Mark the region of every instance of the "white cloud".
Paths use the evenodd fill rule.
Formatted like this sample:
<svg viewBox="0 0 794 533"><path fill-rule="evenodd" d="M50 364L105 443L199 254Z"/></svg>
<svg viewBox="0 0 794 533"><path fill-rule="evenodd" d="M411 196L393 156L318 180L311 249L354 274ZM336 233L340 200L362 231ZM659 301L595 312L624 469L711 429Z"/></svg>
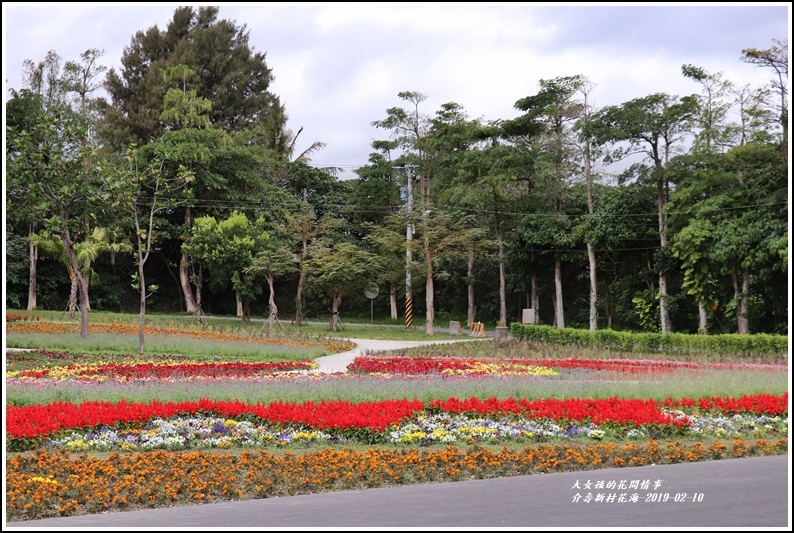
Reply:
<svg viewBox="0 0 794 533"><path fill-rule="evenodd" d="M660 4L652 5L542 4L421 4L353 3L267 4L221 4L219 16L247 26L251 46L264 53L276 79L272 88L286 106L291 129L305 128L300 140L306 145L318 139L328 145L312 157L318 165L366 165L372 138L385 138L387 133L373 128L370 122L384 118L387 108L404 105L396 93L412 89L429 96L422 105L424 113L433 114L441 104L453 101L463 106L472 118L491 120L515 117L514 102L537 91L539 80L581 74L596 84L592 97L597 105L612 105L660 91L680 95L698 91L697 85L681 76L680 67L689 62L740 84L765 85L770 73L739 61L743 47L767 48L774 38L788 38L790 31L790 4ZM165 30L177 4L3 4L4 74L8 87L20 88L22 60L41 61L49 49L57 51L65 60L75 59L88 48L106 49L105 64L119 68L122 51L135 33L156 25Z"/></svg>

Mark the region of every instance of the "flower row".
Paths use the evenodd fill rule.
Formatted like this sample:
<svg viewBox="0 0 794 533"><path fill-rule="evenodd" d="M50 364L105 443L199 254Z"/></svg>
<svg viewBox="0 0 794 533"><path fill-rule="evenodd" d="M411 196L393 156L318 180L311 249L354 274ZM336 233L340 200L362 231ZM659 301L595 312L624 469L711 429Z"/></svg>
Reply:
<svg viewBox="0 0 794 533"><path fill-rule="evenodd" d="M94 430L68 431L44 443L45 449L73 452L91 451L139 451L161 449L169 450L250 447L286 446L290 444L325 443L363 443L372 444L425 445L481 442L500 443L505 441L522 442L545 442L551 439L561 440L644 439L654 436L729 438L750 435L759 438L787 436L787 419L780 417L746 414L737 414L730 417L712 416L688 416L681 412L666 413L673 418L687 418L688 425L681 427L664 427L649 425L634 427L608 425L602 428L592 423L567 424L561 425L552 421L512 417L488 418L446 413L431 414L420 412L381 433L374 434L343 431L320 431L304 427L292 427L206 416L175 417L167 420L156 418L139 427L125 429L104 427Z"/></svg>
<svg viewBox="0 0 794 533"><path fill-rule="evenodd" d="M145 331L146 335L181 336L199 339L209 339L215 341L253 342L270 345L287 346L302 348L314 348L321 347L331 352L338 352L350 350L355 346L354 342L335 339L321 339L317 341L298 340L280 337L276 338L233 334L209 329L198 329L194 330L146 326ZM16 322L8 323L6 327L7 332L27 334L56 334L79 333L80 325L75 323L55 322ZM131 324L89 324L89 333L106 333L126 335L137 335L139 326Z"/></svg>
<svg viewBox="0 0 794 533"><path fill-rule="evenodd" d="M558 375L553 369L581 369L601 371L636 373L653 373L677 370L708 368L725 369L755 369L787 371L787 365L736 364L676 361L616 359L583 359L577 358L555 359L484 359L432 356L363 356L357 358L347 367L350 372L359 373L380 373L423 374L440 373L455 374L507 374L530 375Z"/></svg>
<svg viewBox="0 0 794 533"><path fill-rule="evenodd" d="M260 449L238 453L219 453L154 451L146 453L110 454L105 460L85 453L72 458L63 453L42 451L32 454L9 456L6 460L6 520L17 521L59 516L234 500L238 500L431 482L440 482L616 467L665 464L750 456L787 454L788 439L746 441L737 439L728 444L718 441L711 444L672 442L660 445L657 441L577 445L569 444L527 446L520 450L503 447L499 452L483 447L432 449L371 449L331 448L298 454L287 451L279 454Z"/></svg>
<svg viewBox="0 0 794 533"><path fill-rule="evenodd" d="M200 362L152 361L129 363L100 363L51 368L6 372L6 378L28 379L43 379L62 380L67 379L90 380L113 379L121 381L148 379L172 379L246 377L255 377L265 373L315 369L319 365L311 360L264 362L253 363L241 362Z"/></svg>
<svg viewBox="0 0 794 533"><path fill-rule="evenodd" d="M24 315L13 313L6 313L6 323L31 320L32 321L39 321L40 319L39 315L33 316Z"/></svg>
<svg viewBox="0 0 794 533"><path fill-rule="evenodd" d="M485 415L514 415L532 419L546 419L558 422L589 422L599 425L607 422L638 426L650 424L672 425L680 428L691 423L686 417L671 417L666 408L684 404L703 405L697 400L686 399L657 402L653 400L625 399L504 399L491 398L483 400L474 397L467 399L432 400L426 405L418 400L392 400L354 403L343 400L295 403L278 401L268 404L246 404L240 401L214 401L203 399L196 402L167 402L133 403L122 401L115 404L99 401L79 403L57 402L45 405L6 406L6 429L8 441L44 438L68 429L129 424L142 424L154 418L168 418L181 414L211 413L228 418L250 417L282 425L300 425L319 430L363 429L370 433L383 432L390 426L401 423L420 411ZM712 398L706 400L715 412L730 414L741 412L778 416L788 413L788 392L779 396L763 394L738 398Z"/></svg>

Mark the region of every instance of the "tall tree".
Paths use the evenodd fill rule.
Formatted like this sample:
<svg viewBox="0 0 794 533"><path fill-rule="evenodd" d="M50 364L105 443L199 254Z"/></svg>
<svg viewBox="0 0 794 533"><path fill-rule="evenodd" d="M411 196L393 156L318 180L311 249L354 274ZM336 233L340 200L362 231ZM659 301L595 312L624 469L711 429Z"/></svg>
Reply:
<svg viewBox="0 0 794 533"><path fill-rule="evenodd" d="M668 245L666 204L669 198L669 183L667 168L670 158L682 149L682 141L688 133L688 126L697 108L696 99L690 96L680 98L661 93L657 93L641 98L635 99L618 106L608 106L595 113L588 124L587 131L599 146L609 142L626 143L614 150L610 157L611 161L617 161L635 153L643 154L651 162L653 178L656 184L658 225L660 245L660 255L658 259L659 283L658 291L661 331L664 335L672 330L667 299L668 293L666 267L667 262L665 258Z"/></svg>
<svg viewBox="0 0 794 533"><path fill-rule="evenodd" d="M9 192L6 207L29 206L31 217L49 231L59 236L77 281L80 297L81 337L86 340L89 336L88 317L88 279L84 276L75 249L75 243L86 237L86 228L95 223L107 209L106 199L111 188L113 178L100 172L86 162L96 157L96 147L84 144L87 134L84 122L69 108L61 104L54 104L40 111L27 129L10 128L7 132L7 185Z"/></svg>
<svg viewBox="0 0 794 533"><path fill-rule="evenodd" d="M427 230L422 233L425 281L425 327L427 335L433 335L434 324L433 255L439 244L431 241L434 236L439 236L438 232L430 229L445 227L444 223L435 224L431 219L441 211L434 208L432 185L435 173L429 153L428 140L431 124L429 118L418 110L420 105L428 96L415 91L402 91L397 96L412 105L408 109L397 107L389 108L385 119L372 122L373 126L391 131L391 142L401 151L400 163L408 164L415 168L415 172L409 174L409 181L418 176L418 190L419 202L417 206L411 201L412 207L421 215L412 218L421 219L420 225ZM407 294L406 308L412 307L411 296ZM415 190L411 184L408 189Z"/></svg>
<svg viewBox="0 0 794 533"><path fill-rule="evenodd" d="M23 89L19 92L12 89L12 98L6 105L7 118L6 126L16 128L16 131L25 131L33 126L38 116L49 106L62 105L67 104L68 86L62 74L62 58L54 50L50 50L42 61L36 63L29 59L24 60L22 69ZM26 220L29 254L28 261L29 273L27 310L37 309L37 274L38 248L31 237L37 230L37 222L32 218L25 215L26 210L22 209L14 215ZM34 145L41 140L31 139Z"/></svg>
<svg viewBox="0 0 794 533"><path fill-rule="evenodd" d="M778 103L774 106L777 110L777 115L782 130L781 155L788 162L788 87L788 41L783 39L773 39L773 46L767 49L759 49L749 48L742 50L742 61L759 66L774 69L775 76L771 83L774 90L779 98Z"/></svg>
<svg viewBox="0 0 794 533"><path fill-rule="evenodd" d="M169 180L164 171L164 160L159 146L150 143L143 151L134 145L130 147L124 155L124 162L106 160L103 170L108 173L116 172L118 178L113 182L116 186L111 197L111 207L131 215L135 236L134 250L136 257L137 273L133 275L133 287L139 291L139 325L138 329L139 355L145 355L145 332L146 300L159 288L155 285L146 285L145 266L156 243L162 240L165 232L157 226L161 221L154 217L159 213L176 208L180 201L177 191L182 187L181 181L194 179L189 172L181 173Z"/></svg>
<svg viewBox="0 0 794 533"><path fill-rule="evenodd" d="M153 25L147 31L137 31L123 51L121 70L111 69L106 76L105 83L111 102L103 101L101 107L104 117L100 132L105 142L120 151L132 143L142 145L161 136L166 129L160 119L165 96L170 86L163 81L161 71L177 65L185 65L198 74L192 85L199 97L208 99L213 106L208 118L214 127L227 131L238 131L247 129L268 115L281 109L280 100L269 90L274 78L264 53L255 51L249 44L249 32L245 24L239 25L234 21L219 18L219 8L215 6L180 6L175 9L172 19L164 31Z"/></svg>
<svg viewBox="0 0 794 533"><path fill-rule="evenodd" d="M564 214L566 199L571 182L578 177L578 170L581 166L581 152L575 148L573 129L574 122L582 116L583 104L576 98L586 80L581 76L572 76L539 81L540 89L538 94L519 100L514 107L525 112L523 119L540 125L543 131L534 138L532 145L534 150L538 153L535 164L535 174L537 179L543 182L543 188L553 205L555 214L559 217ZM554 271L555 287L555 325L560 328L565 327L563 297L561 257L559 253L555 259Z"/></svg>
<svg viewBox="0 0 794 533"><path fill-rule="evenodd" d="M601 153L593 145L590 138L586 135L580 135L579 140L583 164L582 171L586 188L588 216L593 217L595 210L594 187L597 176L594 166ZM598 299L597 262L594 244L590 239L585 239L588 257L590 286L589 297L589 329L594 332L598 327ZM590 94L595 85L587 79L583 78L579 87L579 91L582 97L582 114L576 126L580 131L585 130L593 112L593 108L590 99Z"/></svg>

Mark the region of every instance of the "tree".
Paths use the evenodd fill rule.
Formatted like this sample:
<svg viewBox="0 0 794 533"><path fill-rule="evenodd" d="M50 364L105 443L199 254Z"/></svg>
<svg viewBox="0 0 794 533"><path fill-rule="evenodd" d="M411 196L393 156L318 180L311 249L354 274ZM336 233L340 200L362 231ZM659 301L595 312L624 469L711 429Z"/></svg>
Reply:
<svg viewBox="0 0 794 533"><path fill-rule="evenodd" d="M308 258L309 249L308 247L315 235L317 218L313 209L307 204L303 204L300 209L293 213L286 214L286 222L285 231L300 245L300 251L296 254L298 259L298 270L299 274L295 297L296 311L294 322L297 326L301 326L301 322L303 317L303 293L306 277L306 262Z"/></svg>
<svg viewBox="0 0 794 533"><path fill-rule="evenodd" d="M268 307L269 305L268 331L272 333L274 326L274 322L278 320L278 310L275 300L275 294L274 281L276 277L293 272L297 269L291 248L285 237L278 232L271 230L268 238L253 259L251 266L245 269L245 273L264 275L267 281L269 290Z"/></svg>
<svg viewBox="0 0 794 533"><path fill-rule="evenodd" d="M64 67L64 78L63 82L67 90L75 95L77 108L80 114L87 123L90 138L94 136L95 124L97 119L96 114L96 100L88 97L102 86L96 78L107 70L106 66L98 64L98 60L104 55L104 50L90 49L82 53L79 61L67 61ZM96 142L96 139L91 138L92 142Z"/></svg>
<svg viewBox="0 0 794 533"><path fill-rule="evenodd" d="M163 237L155 237L155 233L164 233L157 228L158 221L155 217L158 213L175 208L180 203L175 193L181 188L182 182L194 179L190 173L183 173L170 180L164 174L164 160L161 154L157 154L159 146L149 145L143 154L138 147L132 145L125 154L123 163L108 161L105 172L117 172L116 187L111 196L111 207L120 209L130 214L134 223L137 272L133 277L133 287L139 291L139 355L145 354L145 330L146 302L149 296L159 288L155 285L147 286L144 268L156 243Z"/></svg>
<svg viewBox="0 0 794 533"><path fill-rule="evenodd" d="M8 207L14 209L21 205L27 206L33 218L47 230L59 236L77 281L80 299L81 337L86 340L89 334L88 321L88 280L83 276L80 263L75 252L75 243L85 236L86 230L107 211L106 199L112 186L113 178L98 171L89 164L98 155L94 146L84 143L87 133L84 122L69 108L61 104L53 104L37 113L28 129L11 128L7 131Z"/></svg>
<svg viewBox="0 0 794 533"><path fill-rule="evenodd" d="M258 254L269 237L263 226L264 220L259 220L252 224L244 214L235 211L226 219L219 222L212 216L199 217L194 221L189 242L183 244L184 251L202 262L210 272L211 288L219 290L229 286L239 294L243 302L243 323L250 323L250 301L261 293L261 286L253 282L252 275L249 269L252 265L254 256Z"/></svg>
<svg viewBox="0 0 794 533"><path fill-rule="evenodd" d="M572 76L539 81L541 90L538 94L519 100L514 107L525 112L523 121L537 124L541 130L531 141L532 148L537 154L534 170L536 180L543 183L542 189L552 203L556 215L563 215L569 188L573 179L579 176L578 169L581 165L581 153L576 147L572 126L583 114L583 105L576 97L586 82L582 76ZM560 328L565 327L563 301L561 256L557 254L555 258L554 270L555 288L555 325Z"/></svg>
<svg viewBox="0 0 794 533"><path fill-rule="evenodd" d="M428 149L428 131L430 127L429 118L419 113L419 104L427 99L426 95L413 91L398 92L398 97L411 104L412 108L407 110L399 107L388 108L386 119L372 122L373 126L391 131L391 139L394 146L402 151L401 162L415 166L418 178L420 203L418 207L422 227L426 229L422 234L426 287L425 298L426 322L426 334L433 335L434 307L433 276L433 252L437 245L429 240L438 232L429 229L445 226L442 224L434 224L430 219L439 212L433 208L432 186L434 175ZM407 294L406 307L411 307L411 296ZM414 190L411 183L408 190ZM408 179L413 180L413 173Z"/></svg>
<svg viewBox="0 0 794 533"><path fill-rule="evenodd" d="M586 188L588 215L592 216L595 211L594 192L594 184L596 176L594 169L594 163L601 154L593 145L590 138L585 135L580 135L579 141L582 152L583 168L582 170ZM589 295L589 329L594 332L598 327L598 299L597 262L594 244L590 239L585 239L588 256L590 288ZM589 99L590 93L594 86L589 80L583 78L579 87L579 91L583 98L582 107L582 114L576 126L579 130L586 129L593 111Z"/></svg>
<svg viewBox="0 0 794 533"><path fill-rule="evenodd" d="M365 241L373 245L378 254L379 261L382 266L381 277L373 282L387 284L390 289L390 306L393 320L397 318L396 299L397 286L406 282L406 269L408 273L407 290L410 290L410 280L419 267L412 259L413 253L421 250L414 240L406 241L406 226L409 233L412 229L407 213L387 215L379 225L371 222L364 222L362 226ZM405 254L408 247L409 253Z"/></svg>
<svg viewBox="0 0 794 533"><path fill-rule="evenodd" d="M274 178L276 183L285 185L290 182L289 171L289 163L307 164L311 162L311 154L324 148L326 144L320 141L315 141L302 151L297 154L297 142L300 135L303 131L303 126L296 133L287 127L288 116L283 107L275 107L273 112L265 116L256 124L254 129L257 140L273 154L275 167ZM323 167L321 171L332 176L337 176L341 169L334 167Z"/></svg>
<svg viewBox="0 0 794 533"><path fill-rule="evenodd" d="M657 293L653 270L653 247L648 246L649 242L658 241L658 223L655 219L655 185L642 177L648 168L639 164L630 167L620 174L616 186L594 183L591 188L586 182L576 186L589 188L594 200L592 214L587 206L586 214L571 217L571 222L576 224L570 234L576 244L586 242L599 252L597 256L599 308L608 329L615 327L636 327L637 308L633 299L640 297L643 306L650 308ZM658 313L657 319L647 324L640 322L641 329L658 330Z"/></svg>
<svg viewBox="0 0 794 533"><path fill-rule="evenodd" d="M642 153L652 163L652 174L657 190L657 209L660 246L659 269L659 287L658 296L662 334L670 333L671 325L666 298L668 294L666 273L663 267L668 244L666 204L669 198L669 180L667 174L667 166L671 157L681 148L680 143L688 132L688 125L698 106L693 96L680 98L660 93L629 101L619 106L610 106L602 109L593 115L587 126L587 132L597 146L609 142L625 143L624 147L616 148L607 160L617 161L635 153Z"/></svg>
<svg viewBox="0 0 794 533"><path fill-rule="evenodd" d="M36 63L29 59L24 60L22 69L23 87L39 95L45 105L56 104L61 105L66 104L66 85L61 74L62 64L62 58L53 50L49 50L43 61Z"/></svg>
<svg viewBox="0 0 794 533"><path fill-rule="evenodd" d="M736 328L741 335L750 332L750 298L759 292L775 293L774 287L782 288L782 278L787 270L787 193L786 168L774 144L750 144L730 149L724 156L707 159L697 154L676 158L671 164L671 177L676 180L677 186L668 205L673 229L673 254L682 260L684 271L684 287L699 303L699 330L706 332L706 319L718 309L736 319Z"/></svg>
<svg viewBox="0 0 794 533"><path fill-rule="evenodd" d="M701 94L694 97L698 107L692 120L699 130L695 136L692 149L694 151L707 154L721 153L731 146L732 142L735 137L734 128L728 127L727 119L730 108L730 103L724 100L732 89L732 84L728 81L722 79L722 73L711 74L701 68L688 64L681 67L684 76L700 84L702 88Z"/></svg>
<svg viewBox="0 0 794 533"><path fill-rule="evenodd" d="M31 132L43 111L43 101L42 96L28 89L24 89L20 92L12 91L12 98L6 103L6 138L10 139L25 132ZM6 212L9 221L13 220L17 224L24 226L26 234L25 238L28 249L27 267L28 271L28 281L27 310L37 309L37 264L39 251L31 237L37 230L37 223L30 207L24 202L15 202L12 204L6 203ZM10 172L13 167L13 159L19 155L9 150L6 154L7 167ZM19 192L9 188L9 199L13 199L14 195ZM36 145L42 140L38 139L29 139L30 145ZM17 209L11 209L11 205L15 205ZM10 225L10 229L14 230L14 225Z"/></svg>
<svg viewBox="0 0 794 533"><path fill-rule="evenodd" d="M68 306L69 318L74 319L76 314L78 295L78 279L63 243L61 237L48 231L44 231L37 234L31 235L31 240L41 251L57 260L65 266L70 279L71 286ZM98 279L98 274L91 268L91 264L101 253L110 251L111 245L108 240L106 231L102 228L94 227L84 241L74 242L74 251L82 276L90 283ZM132 247L127 243L119 243L116 249L123 252L131 251ZM84 299L88 303L88 296Z"/></svg>
<svg viewBox="0 0 794 533"><path fill-rule="evenodd" d="M208 118L214 127L228 132L245 130L282 107L278 98L269 91L274 78L264 53L257 52L249 45L249 33L245 24L239 25L234 21L218 18L219 8L215 6L182 6L175 9L172 19L164 31L153 25L148 30L136 32L122 55L122 70L109 70L105 82L111 101L102 101L103 121L100 132L106 143L118 150L122 150L132 143L141 146L160 137L166 129L160 118L169 86L162 78L162 71L178 65L185 65L198 74L192 85L198 97L208 99L213 106Z"/></svg>
<svg viewBox="0 0 794 533"><path fill-rule="evenodd" d="M773 88L778 94L780 99L777 107L777 113L782 130L781 156L788 162L788 101L787 97L788 91L787 87L788 79L788 40L773 39L774 45L768 49L762 50L750 48L742 50L742 61L759 66L771 68L775 71L775 77L771 84Z"/></svg>
<svg viewBox="0 0 794 533"><path fill-rule="evenodd" d="M64 104L66 97L65 85L61 75L62 59L55 51L51 50L46 55L43 61L36 63L29 59L24 60L22 72L24 87L20 92L12 90L12 98L6 105L6 127L15 127L17 132L27 130L35 124L37 118L45 107L51 104ZM29 251L28 268L29 266L27 310L33 310L37 308L37 271L38 249L30 238L37 230L37 224L34 219L25 215L24 208L20 218L27 219L27 235ZM39 142L33 138L32 143Z"/></svg>
<svg viewBox="0 0 794 533"><path fill-rule="evenodd" d="M359 289L363 290L366 285L377 276L380 266L375 256L352 243L345 242L329 245L321 241L313 250L307 264L309 285L315 292L327 295L331 300L331 318L329 327L331 331L337 331L341 325L340 316L340 308L343 296Z"/></svg>

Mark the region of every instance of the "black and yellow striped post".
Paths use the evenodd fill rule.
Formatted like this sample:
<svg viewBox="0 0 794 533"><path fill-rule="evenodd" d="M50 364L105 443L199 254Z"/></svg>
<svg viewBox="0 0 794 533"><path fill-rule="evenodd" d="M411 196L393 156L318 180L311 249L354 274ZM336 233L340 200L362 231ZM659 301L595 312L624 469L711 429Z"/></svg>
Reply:
<svg viewBox="0 0 794 533"><path fill-rule="evenodd" d="M409 294L406 298L405 315L405 322L406 328L412 327L412 298Z"/></svg>

